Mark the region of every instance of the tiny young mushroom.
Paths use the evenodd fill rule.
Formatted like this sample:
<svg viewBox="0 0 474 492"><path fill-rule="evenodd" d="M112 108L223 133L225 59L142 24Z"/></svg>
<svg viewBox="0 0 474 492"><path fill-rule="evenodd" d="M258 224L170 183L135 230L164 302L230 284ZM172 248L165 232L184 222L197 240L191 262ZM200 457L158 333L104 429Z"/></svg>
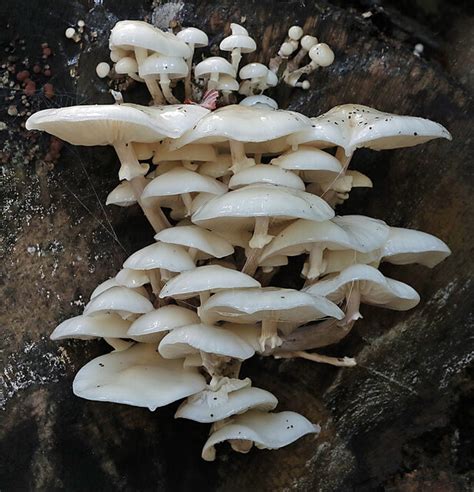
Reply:
<svg viewBox="0 0 474 492"><path fill-rule="evenodd" d="M402 228L390 227L388 239L380 248L367 253L360 253L352 250L336 251L329 251L325 253L324 259L326 266L326 273L338 272L355 263L369 264L377 267L382 262L387 262L398 265L404 265L413 263L417 263L432 268L442 261L452 253L446 244L435 236L420 231Z"/></svg>
<svg viewBox="0 0 474 492"><path fill-rule="evenodd" d="M162 282L170 278L171 272L177 273L195 268L195 263L184 247L177 245L169 244L162 242L157 242L139 250L131 255L124 263L122 267L137 270L147 270L153 293L157 296L160 291Z"/></svg>
<svg viewBox="0 0 474 492"><path fill-rule="evenodd" d="M170 331L160 342L158 348L160 354L165 358L174 359L179 358L183 358L191 354L197 353L201 354L203 366L211 377L210 386L212 390L219 382L224 375L225 367L234 358L238 363L238 367L240 367L240 362L253 356L255 352L252 346L233 332L214 326L212 326L201 323L181 327Z"/></svg>
<svg viewBox="0 0 474 492"><path fill-rule="evenodd" d="M228 190L226 185L208 176L203 175L185 168L181 168L177 167L153 179L145 188L141 196L143 201L153 198L158 198L169 196L179 195L183 202L187 216L191 215L192 193L199 193L203 192L218 196L223 194Z"/></svg>
<svg viewBox="0 0 474 492"><path fill-rule="evenodd" d="M268 341L269 349L274 349L282 343L278 333L278 328L285 330L290 329L297 325L329 316L341 320L345 315L335 304L323 297L317 297L292 289L283 289L272 287L265 288L236 289L219 292L210 297L200 308L200 318L207 323L214 323L218 321L228 321L234 323L244 324L262 322L260 342L261 351L266 351Z"/></svg>
<svg viewBox="0 0 474 492"><path fill-rule="evenodd" d="M172 106L161 108L142 107L137 105L115 104L111 105L89 105L43 110L32 115L26 122L26 128L45 131L72 144L89 146L98 145L113 145L121 164L118 178L130 181L137 200L156 232L169 225L161 209L151 208L140 202L140 198L143 188L143 177L149 170L148 164L140 164L130 142L152 143L165 137L178 137L209 111L199 106ZM169 123L171 117L173 125Z"/></svg>
<svg viewBox="0 0 474 492"><path fill-rule="evenodd" d="M237 414L241 414L251 410L256 410L264 412L274 410L278 403L277 398L268 391L254 387L248 386L227 392L222 390L216 391L204 390L187 398L180 406L176 412L175 418L184 418L202 423L212 423L221 421Z"/></svg>
<svg viewBox="0 0 474 492"><path fill-rule="evenodd" d="M271 109L278 110L278 103L273 99L267 96L262 94L258 95L254 95L248 96L243 99L238 104L250 107L262 107L265 109Z"/></svg>
<svg viewBox="0 0 474 492"><path fill-rule="evenodd" d="M232 77L234 80L236 76L236 71L228 61L221 57L214 56L205 59L195 66L194 74L197 79L204 78L208 78L207 89L209 91L218 89L217 88L221 77L225 76Z"/></svg>
<svg viewBox="0 0 474 492"><path fill-rule="evenodd" d="M313 424L303 416L294 412L288 411L277 413L268 413L255 410L251 410L243 414L231 417L224 426L212 433L204 445L202 452L202 458L207 461L214 461L216 456L215 445L229 440L234 450L245 453L249 451L254 443L258 449L278 449L288 445L308 434L320 432L320 427ZM237 444L241 442L244 446Z"/></svg>
<svg viewBox="0 0 474 492"><path fill-rule="evenodd" d="M315 279L325 272L323 256L324 250L345 250L349 249L362 252L369 252L381 247L387 241L389 234L389 228L384 222L364 216L349 215L341 217L334 217L331 221L317 222L301 219L292 223L279 234L274 239L264 250L261 255L260 261L264 261L276 255L296 256L306 252L310 254L303 270L304 276L311 280Z"/></svg>
<svg viewBox="0 0 474 492"><path fill-rule="evenodd" d="M248 53L256 51L256 42L248 35L248 31L240 25L232 22L230 26L231 28L232 34L222 40L219 46L220 50L223 51L231 52L231 59L233 68L237 73L241 58L241 53Z"/></svg>
<svg viewBox="0 0 474 492"><path fill-rule="evenodd" d="M239 84L237 80L233 77L229 75L222 75L219 79L216 88L217 91L222 92L223 96L223 101L226 105L230 103L230 97L231 93L239 90Z"/></svg>
<svg viewBox="0 0 474 492"><path fill-rule="evenodd" d="M121 207L128 207L133 205L137 203L137 200L134 188L130 183L131 182L125 180L119 183L107 196L106 201L106 205L115 205ZM141 188L143 189L147 182L146 178L141 178L143 179Z"/></svg>
<svg viewBox="0 0 474 492"><path fill-rule="evenodd" d="M281 222L298 218L304 218L317 221L328 220L334 216L334 212L325 201L318 197L297 189L267 184L248 185L215 198L207 202L192 215L191 219L195 224L217 230L227 229L231 220L237 229L253 230L253 235L249 243L250 248L254 251L248 257L248 261L244 269L245 273L254 273L258 263L258 256L261 249L272 240L273 236L269 232L270 220Z"/></svg>
<svg viewBox="0 0 474 492"><path fill-rule="evenodd" d="M185 42L190 47L190 54L186 58L188 68L188 72L185 79L185 98L191 98L193 96L191 75L192 67L192 62L195 48L202 48L207 46L209 42L207 34L201 30L194 27L189 27L183 29L176 34L177 38Z"/></svg>
<svg viewBox="0 0 474 492"><path fill-rule="evenodd" d="M158 343L171 330L187 325L199 323L199 317L194 311L180 306L172 305L167 305L146 313L135 320L128 329L127 337L139 342L150 343Z"/></svg>
<svg viewBox="0 0 474 492"><path fill-rule="evenodd" d="M303 129L311 126L311 120L300 114L283 110L274 110L262 107L251 107L239 105L229 105L216 110L200 120L192 129L187 131L183 136L171 142L170 149L178 149L190 143L206 143L215 144L225 142L230 146L233 164L232 171L236 172L250 166L255 165L255 160L246 156L245 143L268 143L281 137L286 137Z"/></svg>
<svg viewBox="0 0 474 492"><path fill-rule="evenodd" d="M153 77L159 77L159 84L164 97L169 104L179 104L180 102L173 94L170 85L170 80L183 79L188 76L188 66L186 62L183 58L176 56L166 56L159 54L152 54L143 61L139 69L139 73L140 77L146 80L150 80Z"/></svg>
<svg viewBox="0 0 474 492"><path fill-rule="evenodd" d="M153 305L147 298L140 294L134 289L121 286L114 286L93 297L85 307L84 311L84 315L89 316L95 316L106 313L115 312L124 319L129 319L133 318L138 314L143 314L153 310Z"/></svg>
<svg viewBox="0 0 474 492"><path fill-rule="evenodd" d="M183 367L182 361L165 359L157 353L155 344L138 343L126 350L115 352L95 358L80 369L76 375L73 384L73 390L76 395L89 400L113 402L147 408L152 411L203 390L206 385L205 379L196 368Z"/></svg>
<svg viewBox="0 0 474 492"><path fill-rule="evenodd" d="M136 60L132 57L127 56L120 59L115 63L114 68L115 72L120 75L127 75L134 80L141 82L145 82L145 80L141 78L138 74L138 64Z"/></svg>
<svg viewBox="0 0 474 492"><path fill-rule="evenodd" d="M239 93L244 95L249 96L262 92L270 86L267 79L270 73L270 83L276 82L272 86L276 85L278 81L275 74L272 72L263 64L254 62L246 65L240 69L239 74L240 79L243 81L240 86Z"/></svg>
<svg viewBox="0 0 474 492"><path fill-rule="evenodd" d="M337 146L336 156L341 162L345 171L349 164L353 154L357 148L367 148L375 150L392 149L417 145L436 138L444 138L451 140L451 135L443 126L437 123L423 118L385 113L363 105L345 104L333 108L325 114L312 119L312 128L291 136L288 140L295 147L302 144L316 146L321 148Z"/></svg>
<svg viewBox="0 0 474 492"><path fill-rule="evenodd" d="M194 225L181 225L183 226L165 229L154 236L155 240L167 243L180 245L188 248L188 253L194 261L202 254L208 255L213 258L222 258L230 255L234 253L234 249L231 243L225 239L210 231Z"/></svg>
<svg viewBox="0 0 474 492"><path fill-rule="evenodd" d="M187 299L199 295L200 299L201 305L209 298L210 294L228 289L239 289L260 287L260 283L248 275L235 270L216 265L204 265L188 271L183 272L167 282L160 293L160 298L171 297L175 299Z"/></svg>
<svg viewBox="0 0 474 492"><path fill-rule="evenodd" d="M186 58L190 55L190 50L186 43L175 36L172 33L164 32L153 26L143 21L119 21L115 25L111 32L109 40L109 46L111 50L120 49L134 52L138 67L139 74L141 73L143 64L148 57L149 52L169 57ZM161 91L155 79L154 75L143 74L142 76L153 99L156 104L164 104L165 100Z"/></svg>

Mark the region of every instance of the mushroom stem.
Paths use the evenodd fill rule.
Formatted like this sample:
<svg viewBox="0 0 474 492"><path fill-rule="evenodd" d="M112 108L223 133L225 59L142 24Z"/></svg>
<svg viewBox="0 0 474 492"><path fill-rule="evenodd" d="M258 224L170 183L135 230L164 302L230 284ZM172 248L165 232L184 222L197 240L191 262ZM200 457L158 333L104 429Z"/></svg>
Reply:
<svg viewBox="0 0 474 492"><path fill-rule="evenodd" d="M148 275L149 280L151 285L153 294L156 296L158 296L161 290L161 276L160 269L152 269L154 270L149 270Z"/></svg>
<svg viewBox="0 0 474 492"><path fill-rule="evenodd" d="M193 163L189 160L181 160L183 167L187 169L192 171L196 171L198 167L198 165L196 164L191 164Z"/></svg>
<svg viewBox="0 0 474 492"><path fill-rule="evenodd" d="M156 80L148 76L143 77L143 78L153 100L156 105L161 105L165 104L165 100ZM147 49L135 47L134 51L136 60L139 66L144 62L148 55Z"/></svg>
<svg viewBox="0 0 474 492"><path fill-rule="evenodd" d="M170 80L168 74L161 74L159 83L164 96L167 102L171 104L179 104L180 102L172 93L170 86Z"/></svg>
<svg viewBox="0 0 474 492"><path fill-rule="evenodd" d="M252 237L249 242L250 248L255 249L260 249L267 245L273 238L273 236L268 234L268 230L270 218L267 216L265 217L256 217L255 222L254 233Z"/></svg>
<svg viewBox="0 0 474 492"><path fill-rule="evenodd" d="M119 172L119 178L128 180L134 192L135 197L143 212L155 231L159 232L163 229L171 227L160 207L152 208L141 199L141 195L145 186L143 175L148 171L149 166L146 164L141 165L138 160L131 144L115 144L114 147L121 163L121 168Z"/></svg>
<svg viewBox="0 0 474 492"><path fill-rule="evenodd" d="M217 88L218 83L219 79L219 72L212 72L210 75L210 77L208 82L207 91L216 90Z"/></svg>
<svg viewBox="0 0 474 492"><path fill-rule="evenodd" d="M241 57L242 59L241 53L241 49L239 48L234 48L231 53L231 61L232 65L236 72L237 74L238 72L238 68L240 63Z"/></svg>
<svg viewBox="0 0 474 492"><path fill-rule="evenodd" d="M244 273L250 276L254 276L255 273L258 267L259 260L262 252L262 248L258 249L250 248L246 250L247 256L246 261L242 269L242 273Z"/></svg>
<svg viewBox="0 0 474 492"><path fill-rule="evenodd" d="M232 163L231 171L235 174L244 169L255 165L255 160L246 156L244 144L241 142L233 140L229 140L230 150L231 151Z"/></svg>
<svg viewBox="0 0 474 492"><path fill-rule="evenodd" d="M274 349L282 344L282 340L278 335L278 331L277 327L278 325L277 320L265 319L262 322L261 335L259 341L262 353L263 351L264 353L268 344L269 348L273 350Z"/></svg>
<svg viewBox="0 0 474 492"><path fill-rule="evenodd" d="M316 362L328 364L339 367L353 367L357 364L354 358L344 357L335 357L327 356L315 353L308 353L304 351L296 351L292 352L279 353L275 358L292 358L297 357L302 358Z"/></svg>
<svg viewBox="0 0 474 492"><path fill-rule="evenodd" d="M194 44L190 43L188 43L191 52L189 56L186 60L188 68L188 72L185 78L184 82L185 94L185 98L188 99L192 99L193 95L192 88L192 82L191 78L192 70L192 62L195 48Z"/></svg>
<svg viewBox="0 0 474 492"><path fill-rule="evenodd" d="M210 296L210 292L208 291L204 291L199 293L200 300L200 304L202 305L208 300Z"/></svg>
<svg viewBox="0 0 474 492"><path fill-rule="evenodd" d="M340 161L343 167L343 168L339 177L344 175L347 170L353 155L352 151L348 156L346 153L344 148L342 147L338 147L336 151L335 157Z"/></svg>
<svg viewBox="0 0 474 492"><path fill-rule="evenodd" d="M193 261L195 261L197 256L198 250L197 248L190 247L188 250L188 254L189 254Z"/></svg>
<svg viewBox="0 0 474 492"><path fill-rule="evenodd" d="M311 280L316 279L323 273L323 250L318 244L314 244L310 251L308 260L307 267L306 277Z"/></svg>
<svg viewBox="0 0 474 492"><path fill-rule="evenodd" d="M186 212L186 216L190 216L191 214L192 201L193 201L192 197L190 193L183 193L181 196L183 202L185 207Z"/></svg>
<svg viewBox="0 0 474 492"><path fill-rule="evenodd" d="M352 283L350 289L346 295L346 314L344 318L338 323L343 326L348 325L363 317L362 316L359 311L361 299L359 287L359 283L357 281Z"/></svg>
<svg viewBox="0 0 474 492"><path fill-rule="evenodd" d="M261 160L262 154L260 153L255 153L254 156L254 160L256 164L261 164Z"/></svg>

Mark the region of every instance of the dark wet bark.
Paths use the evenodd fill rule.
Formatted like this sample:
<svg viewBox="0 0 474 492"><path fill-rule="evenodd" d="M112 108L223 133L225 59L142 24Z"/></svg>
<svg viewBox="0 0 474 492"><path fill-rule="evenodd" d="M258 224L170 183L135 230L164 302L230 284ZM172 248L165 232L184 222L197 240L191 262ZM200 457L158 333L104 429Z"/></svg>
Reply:
<svg viewBox="0 0 474 492"><path fill-rule="evenodd" d="M3 261L0 396L3 407L0 423L0 490L226 490L347 490L460 491L472 488L472 386L468 369L472 359L472 225L472 70L471 23L461 3L433 2L441 7L427 18L412 1L413 16L403 2L403 14L396 11L396 2L339 2L339 7L324 2L227 0L222 2L186 1L152 6L150 1L5 1L0 5L2 61L22 70L25 59L51 65L55 99L44 98L40 89L50 78L36 75L38 93L27 98L32 108L93 102L110 102L107 84L95 77L95 64L107 58L107 33L117 19L147 17L166 27L171 20L205 29L217 44L231 21L242 21L263 48L247 60L269 62L290 25L300 23L336 50L336 63L310 77L314 89L308 92L280 89L277 96L293 109L312 116L341 103L358 102L386 111L423 116L441 122L453 133L454 142L438 141L415 148L383 153L359 151L352 166L372 177L374 190L356 190L341 213L361 213L386 220L390 225L417 228L438 236L449 244L454 254L432 271L421 266L384 267L384 272L415 287L423 297L420 306L406 314L362 307L363 320L356 324L349 337L326 353L356 357L360 365L352 369L337 369L302 361L251 360L242 369L259 386L274 392L280 401L278 408L299 411L324 428L320 438L307 437L279 452L255 451L243 456L222 451L213 465L200 460L200 452L208 427L172 418L175 406L152 413L143 409L80 400L71 394L71 379L82 364L108 349L100 342L53 343L47 337L57 323L80 312L93 287L119 269L126 255L151 241L152 232L136 209L102 209L107 194L116 184L117 161L111 149L62 148L59 160L48 161L52 143L46 135L29 138L21 125L26 116L9 116L6 109L14 104L21 113L21 88L13 93L14 99L2 101L0 119L8 127L0 133L3 171L0 192L5 207L1 227ZM63 31L82 17L87 27L82 45L66 40ZM294 261L277 276L280 285L295 286L299 268ZM416 58L412 52L416 41L426 44L426 57ZM2 97L11 97L8 83L15 75L5 76L0 89ZM132 88L125 97L136 101L145 95L139 88ZM50 45L55 56L43 61L41 43ZM372 6L373 16L366 19L360 14Z"/></svg>

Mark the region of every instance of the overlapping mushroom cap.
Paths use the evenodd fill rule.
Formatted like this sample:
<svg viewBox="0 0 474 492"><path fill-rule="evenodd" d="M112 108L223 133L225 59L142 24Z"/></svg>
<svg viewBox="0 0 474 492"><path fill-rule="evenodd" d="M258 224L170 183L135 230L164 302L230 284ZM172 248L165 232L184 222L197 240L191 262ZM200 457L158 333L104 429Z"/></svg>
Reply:
<svg viewBox="0 0 474 492"><path fill-rule="evenodd" d="M164 357L168 359L182 358L190 354L198 352L202 352L219 356L234 358L240 360L244 360L253 356L255 351L251 345L234 333L225 329L200 323L202 324L197 324L189 325L174 329L163 338L159 345L159 353Z"/></svg>
<svg viewBox="0 0 474 492"><path fill-rule="evenodd" d="M178 409L174 418L184 418L203 423L209 423L221 421L236 414L241 414L249 410L258 410L264 412L272 411L276 406L278 402L277 398L269 392L259 388L248 386L229 392L204 390L188 398Z"/></svg>
<svg viewBox="0 0 474 492"><path fill-rule="evenodd" d="M204 377L194 368L184 368L181 360L166 360L157 353L155 344L143 344L139 343L125 350L104 355L92 360L79 370L73 382L73 390L76 395L90 400L114 402L148 408L152 411L159 407L164 406L205 389L206 383Z"/></svg>
<svg viewBox="0 0 474 492"><path fill-rule="evenodd" d="M347 295L348 291L356 288L360 294L361 303L379 306L401 311L411 309L419 303L420 299L419 295L412 287L399 281L386 277L375 268L368 265L363 265L357 264L347 268L337 275L326 278L306 288L305 292L312 295L323 296L337 303L342 301ZM357 283L355 288L353 283Z"/></svg>
<svg viewBox="0 0 474 492"><path fill-rule="evenodd" d="M168 331L187 325L199 323L199 318L195 311L180 306L172 305L167 305L149 312L141 316L130 325L127 332L127 337L139 342L150 343L158 343L165 336Z"/></svg>
<svg viewBox="0 0 474 492"><path fill-rule="evenodd" d="M333 108L325 114L312 119L312 128L289 137L289 142L294 146L308 144L322 148L336 146L344 148L346 155L350 155L356 148L365 147L375 150L392 149L417 145L436 138L444 138L451 139L450 133L440 124L423 118L385 113L362 105L352 104L345 104Z"/></svg>
<svg viewBox="0 0 474 492"><path fill-rule="evenodd" d="M215 445L226 441L230 442L234 450L240 450L234 443L237 441L250 441L250 446L253 442L258 449L277 449L290 444L306 434L315 433L319 433L320 427L311 423L304 417L294 412L287 411L278 413L265 413L254 410L241 415L236 416L231 418L226 425L213 433L211 435L203 447L202 458L208 461L214 461L216 454ZM249 452L250 447L245 449L245 452Z"/></svg>
<svg viewBox="0 0 474 492"><path fill-rule="evenodd" d="M195 268L194 262L184 247L177 245L161 242L157 242L141 249L131 255L124 263L124 268L128 268L138 270L165 269L174 272L179 272Z"/></svg>
<svg viewBox="0 0 474 492"><path fill-rule="evenodd" d="M292 172L273 165L263 164L259 164L248 168L247 168L233 175L229 182L229 188L232 189L242 188L244 186L255 184L268 184L287 187L305 191L305 185L302 179Z"/></svg>

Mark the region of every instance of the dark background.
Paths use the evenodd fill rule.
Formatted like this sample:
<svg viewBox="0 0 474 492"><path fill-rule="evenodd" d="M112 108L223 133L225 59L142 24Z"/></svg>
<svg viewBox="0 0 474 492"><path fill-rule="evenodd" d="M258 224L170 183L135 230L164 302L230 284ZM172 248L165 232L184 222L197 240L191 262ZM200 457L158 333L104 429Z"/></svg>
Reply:
<svg viewBox="0 0 474 492"><path fill-rule="evenodd" d="M473 12L469 2L432 0L404 1L275 2L246 0L159 2L141 0L51 1L0 0L0 123L1 195L3 211L0 228L2 254L0 372L0 490L91 491L205 490L432 491L465 491L473 489L473 472L472 295L472 160ZM359 150L352 166L373 178L374 190L356 190L341 213L361 213L386 220L391 225L420 229L436 235L448 243L454 254L432 271L420 266L383 266L386 274L415 286L423 300L414 311L399 313L362 307L364 317L345 342L326 350L327 354L357 356L358 367L341 370L304 361L251 360L244 365L244 374L279 397L279 409L294 409L323 427L320 438L306 437L279 452L255 451L243 456L220 449L216 463L203 463L199 453L209 431L206 425L172 419L176 405L154 411L77 399L71 392L72 377L85 362L108 349L101 341L52 343L47 336L60 321L80 313L93 288L118 270L128 254L151 241L151 231L136 209L104 208L105 196L117 183L117 161L111 149L63 147L60 151L47 135L30 135L24 129L26 112L48 107L111 101L106 82L95 77L96 62L108 59L107 36L116 20L145 18L164 28L172 21L205 29L214 45L228 32L230 21L243 22L261 48L246 60L269 62L290 26L297 23L332 46L336 54L335 64L310 76L313 89L307 92L280 89L276 95L283 105L312 117L340 103L356 102L392 112L422 116L439 121L453 133L453 142L437 141L416 148L379 153ZM32 76L37 88L25 98L16 74L38 63L41 72ZM81 44L65 39L64 30L81 19L87 23ZM291 264L278 278L288 286L297 278L297 265ZM142 88L130 87L125 100L144 101ZM426 47L421 57L413 55L416 42ZM53 55L43 58L44 44L48 43Z"/></svg>

